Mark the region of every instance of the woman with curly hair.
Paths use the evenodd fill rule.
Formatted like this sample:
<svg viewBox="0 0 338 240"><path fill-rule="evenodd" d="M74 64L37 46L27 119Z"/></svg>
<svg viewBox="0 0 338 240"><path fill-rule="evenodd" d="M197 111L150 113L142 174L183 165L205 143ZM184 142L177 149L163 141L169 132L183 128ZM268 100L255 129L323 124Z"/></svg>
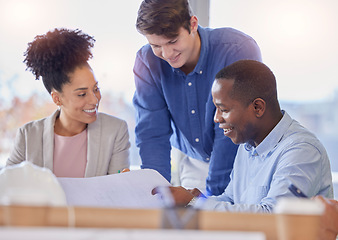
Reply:
<svg viewBox="0 0 338 240"><path fill-rule="evenodd" d="M58 177L91 177L117 173L129 168L129 150L130 146L128 130L126 122L113 116L97 112L101 98L100 90L92 69L87 61L92 57L91 49L94 45L95 39L79 30L55 29L44 34L36 36L34 40L28 44L27 50L24 54L27 67L35 76L37 80L41 77L45 87L50 94L54 103L59 107L50 117L27 123L18 130L14 147L7 161L7 165L17 164L23 161L29 161L39 166L48 168Z"/></svg>

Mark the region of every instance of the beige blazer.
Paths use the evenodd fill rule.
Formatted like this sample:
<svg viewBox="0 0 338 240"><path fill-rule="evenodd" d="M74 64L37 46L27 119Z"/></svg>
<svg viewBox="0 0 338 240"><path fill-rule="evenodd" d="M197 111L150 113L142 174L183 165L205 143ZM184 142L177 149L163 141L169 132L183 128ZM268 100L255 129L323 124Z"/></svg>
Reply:
<svg viewBox="0 0 338 240"><path fill-rule="evenodd" d="M87 150L87 163L85 173L85 177L99 176L116 173L123 170L125 168L129 168L129 150L130 146L128 129L125 121L104 113L99 113L96 121L88 125L87 137L88 141ZM48 117L40 120L30 122L18 129L15 141L14 147L7 161L6 165L10 165L17 164L26 160L31 162L41 167L45 167L53 171L54 130L55 119L59 114L58 110Z"/></svg>

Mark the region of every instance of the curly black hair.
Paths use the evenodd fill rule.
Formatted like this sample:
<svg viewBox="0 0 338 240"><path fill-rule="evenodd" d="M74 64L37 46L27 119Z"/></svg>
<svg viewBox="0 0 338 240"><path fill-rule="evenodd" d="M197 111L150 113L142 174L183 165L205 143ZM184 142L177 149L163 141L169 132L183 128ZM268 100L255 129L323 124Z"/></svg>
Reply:
<svg viewBox="0 0 338 240"><path fill-rule="evenodd" d="M34 74L37 81L41 76L45 87L50 94L53 89L62 92L63 85L70 82L69 76L68 75L74 71L76 67L88 64L87 62L92 56L91 49L94 45L95 39L91 36L84 34L80 29L72 30L61 28L56 28L52 31L50 31L43 35L37 35L32 42L28 43L28 47L24 55L25 57L24 62L29 70Z"/></svg>

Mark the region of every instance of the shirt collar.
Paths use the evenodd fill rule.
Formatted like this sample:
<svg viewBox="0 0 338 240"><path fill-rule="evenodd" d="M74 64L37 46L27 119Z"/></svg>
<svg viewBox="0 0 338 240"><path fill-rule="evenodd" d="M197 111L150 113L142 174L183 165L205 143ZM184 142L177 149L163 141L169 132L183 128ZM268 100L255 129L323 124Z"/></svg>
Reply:
<svg viewBox="0 0 338 240"><path fill-rule="evenodd" d="M207 47L209 43L208 42L209 40L207 36L207 33L204 27L198 26L198 32L200 37L201 45L199 60L198 60L197 64L192 72L188 74L195 74L193 73L202 74L205 70L205 65L204 63L207 56L208 49ZM172 66L172 71L176 73L183 74L185 74L178 68L173 68Z"/></svg>
<svg viewBox="0 0 338 240"><path fill-rule="evenodd" d="M259 155L264 158L280 141L292 122L292 118L288 115L288 113L283 110L282 111L283 116L282 118L278 123L272 130L256 148L250 144L245 142L245 146L244 146L246 150L251 152L251 154L255 156Z"/></svg>

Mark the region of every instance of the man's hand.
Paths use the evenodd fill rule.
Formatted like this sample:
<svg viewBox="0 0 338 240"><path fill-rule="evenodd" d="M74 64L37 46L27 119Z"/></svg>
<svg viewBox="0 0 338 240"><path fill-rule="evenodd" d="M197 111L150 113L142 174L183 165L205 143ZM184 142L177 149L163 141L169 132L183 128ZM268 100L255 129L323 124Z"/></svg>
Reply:
<svg viewBox="0 0 338 240"><path fill-rule="evenodd" d="M322 217L320 233L320 235L319 239L322 240L335 240L337 236L338 230L338 203L336 200L324 198L321 196L317 196L313 199L321 201L325 206L325 211Z"/></svg>
<svg viewBox="0 0 338 240"><path fill-rule="evenodd" d="M169 187L169 191L170 190L176 206L186 206L195 196L191 191L193 190L188 190L182 187ZM156 188L155 187L152 191L152 193L153 195L161 192ZM200 191L196 189L194 192L194 193L198 191L199 193ZM163 196L162 196L160 197L165 197Z"/></svg>
<svg viewBox="0 0 338 240"><path fill-rule="evenodd" d="M189 189L188 191L196 197L202 197L206 198L205 195L203 195L199 189L195 188L193 189Z"/></svg>

